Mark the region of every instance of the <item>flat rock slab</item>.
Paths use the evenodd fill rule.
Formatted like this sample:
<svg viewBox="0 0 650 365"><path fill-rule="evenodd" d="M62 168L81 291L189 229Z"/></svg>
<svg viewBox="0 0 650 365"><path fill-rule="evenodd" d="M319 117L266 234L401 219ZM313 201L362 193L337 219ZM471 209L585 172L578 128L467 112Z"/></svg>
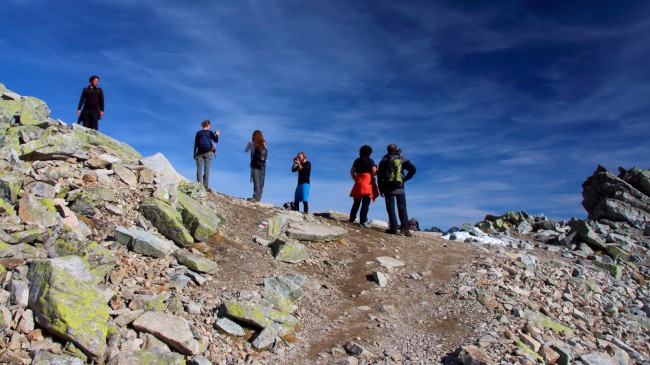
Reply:
<svg viewBox="0 0 650 365"><path fill-rule="evenodd" d="M135 329L152 334L165 343L184 354L197 354L199 350L199 344L194 338L189 325L183 318L166 313L154 312L146 312L132 323Z"/></svg>
<svg viewBox="0 0 650 365"><path fill-rule="evenodd" d="M378 257L374 259L380 264L378 265L380 265L390 270L399 267L406 265L401 261L395 258L382 256L383 257Z"/></svg>
<svg viewBox="0 0 650 365"><path fill-rule="evenodd" d="M347 230L343 228L314 222L290 222L286 234L288 237L303 241L327 242L336 240L341 238L347 234Z"/></svg>

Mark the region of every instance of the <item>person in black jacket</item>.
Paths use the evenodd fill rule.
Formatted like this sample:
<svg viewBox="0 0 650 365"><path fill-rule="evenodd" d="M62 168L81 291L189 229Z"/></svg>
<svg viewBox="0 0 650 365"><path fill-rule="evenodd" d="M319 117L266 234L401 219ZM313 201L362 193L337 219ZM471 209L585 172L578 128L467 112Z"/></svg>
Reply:
<svg viewBox="0 0 650 365"><path fill-rule="evenodd" d="M298 172L298 184L295 191L294 198L294 205L293 209L298 212L299 208L299 203L303 201L304 209L304 213L308 213L309 209L308 200L309 200L310 184L311 163L308 161L304 152L299 152L293 161L292 172Z"/></svg>
<svg viewBox="0 0 650 365"><path fill-rule="evenodd" d="M202 183L207 190L208 186L211 160L213 155L213 147L212 140L217 144L220 131L216 130L214 132L210 131L211 122L208 120L204 120L201 124L203 129L196 133L193 152L196 163L196 174L197 182Z"/></svg>
<svg viewBox="0 0 650 365"><path fill-rule="evenodd" d="M390 234L397 234L397 221L395 213L395 202L397 205L398 213L400 221L400 232L406 236L412 236L409 227L409 222L406 203L404 183L412 178L416 172L416 168L409 160L402 157L400 149L394 144L387 145L387 153L382 159L379 164L377 174L380 193L385 199L387 212L389 217L389 227L386 232ZM407 175L403 174L406 169Z"/></svg>
<svg viewBox="0 0 650 365"><path fill-rule="evenodd" d="M98 123L104 114L104 97L103 90L97 86L99 81L99 77L93 74L89 79L90 85L82 90L77 112L78 117L78 122L82 122L84 127L90 128L98 131Z"/></svg>

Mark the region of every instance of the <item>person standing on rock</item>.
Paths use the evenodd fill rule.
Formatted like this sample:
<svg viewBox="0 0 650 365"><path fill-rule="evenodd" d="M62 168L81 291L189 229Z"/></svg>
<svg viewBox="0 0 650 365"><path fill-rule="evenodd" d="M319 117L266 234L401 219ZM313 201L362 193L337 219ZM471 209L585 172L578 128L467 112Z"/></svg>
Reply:
<svg viewBox="0 0 650 365"><path fill-rule="evenodd" d="M291 172L298 172L298 184L295 191L294 198L294 210L299 211L299 203L303 201L304 209L304 213L308 213L308 202L310 187L310 179L311 163L308 161L304 152L299 152L297 156L294 158Z"/></svg>
<svg viewBox="0 0 650 365"><path fill-rule="evenodd" d="M380 193L385 199L387 212L389 217L389 227L386 232L390 234L397 234L397 221L395 213L395 202L397 206L400 222L400 230L402 234L409 237L412 235L409 229L409 222L406 203L404 183L412 178L416 172L416 168L409 160L402 157L400 149L394 144L387 145L387 153L380 162L377 173ZM403 174L406 169L407 175Z"/></svg>
<svg viewBox="0 0 650 365"><path fill-rule="evenodd" d="M218 143L219 131L212 132L210 129L211 123L209 120L204 120L201 124L203 129L196 133L194 145L194 158L196 162L196 174L197 182L202 183L207 190L208 188L208 184L211 160L213 156L213 152L216 151L212 142Z"/></svg>
<svg viewBox="0 0 650 365"><path fill-rule="evenodd" d="M254 186L254 190L253 197L246 200L256 202L261 201L263 191L265 175L265 169L267 157L267 146L265 140L261 131L257 130L253 132L252 139L250 140L245 149L245 153L250 151L251 160L250 164L251 174L251 180Z"/></svg>
<svg viewBox="0 0 650 365"><path fill-rule="evenodd" d="M350 195L354 200L350 213L349 222L353 223L361 206L359 221L360 225L367 228L370 227L367 217L371 198L373 202L379 194L375 179L377 168L374 161L370 157L373 150L369 145L365 145L360 148L359 155L360 157L355 160L350 171L350 175L355 182Z"/></svg>
<svg viewBox="0 0 650 365"><path fill-rule="evenodd" d="M100 78L96 75L92 75L89 79L90 85L82 90L77 112L78 117L78 122L82 122L84 127L90 128L98 131L98 123L104 114L104 97L103 90L97 86Z"/></svg>

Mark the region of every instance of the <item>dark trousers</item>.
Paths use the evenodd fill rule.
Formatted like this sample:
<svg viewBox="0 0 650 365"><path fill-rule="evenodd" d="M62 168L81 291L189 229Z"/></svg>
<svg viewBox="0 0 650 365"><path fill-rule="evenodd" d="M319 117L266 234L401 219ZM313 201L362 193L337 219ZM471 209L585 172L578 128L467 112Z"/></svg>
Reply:
<svg viewBox="0 0 650 365"><path fill-rule="evenodd" d="M384 197L385 197L386 207L389 218L389 226L390 230L397 230L398 227L395 212L395 203L397 203L397 207L400 221L401 225L401 229L408 229L409 226L408 221L408 216L407 211L405 194L385 194Z"/></svg>
<svg viewBox="0 0 650 365"><path fill-rule="evenodd" d="M251 167L251 179L253 182L254 187L254 191L253 198L258 201L260 201L262 196L264 184L265 174L265 165L263 165L259 168Z"/></svg>
<svg viewBox="0 0 650 365"><path fill-rule="evenodd" d="M84 127L96 130L98 130L98 123L100 119L100 111L98 110L87 110L83 109L81 113L79 119L82 122Z"/></svg>
<svg viewBox="0 0 650 365"><path fill-rule="evenodd" d="M349 219L351 222L355 220L360 207L361 207L360 218L359 222L362 224L368 221L367 216L371 199L369 195L365 195L360 199L355 199L352 206Z"/></svg>

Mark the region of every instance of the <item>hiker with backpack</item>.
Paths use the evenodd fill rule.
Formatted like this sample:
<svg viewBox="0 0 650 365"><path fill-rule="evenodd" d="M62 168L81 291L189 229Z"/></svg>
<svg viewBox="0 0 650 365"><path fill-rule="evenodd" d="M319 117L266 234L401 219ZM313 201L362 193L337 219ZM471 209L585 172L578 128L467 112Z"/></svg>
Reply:
<svg viewBox="0 0 650 365"><path fill-rule="evenodd" d="M213 155L216 155L216 148L213 143L218 143L219 131L212 132L210 129L211 122L208 120L204 120L201 124L203 129L196 133L194 145L194 158L196 162L197 171L196 172L197 182L202 183L207 190L208 188L210 166Z"/></svg>
<svg viewBox="0 0 650 365"><path fill-rule="evenodd" d="M262 132L258 130L253 132L252 139L250 140L245 149L245 153L250 151L251 157L250 167L251 171L251 180L254 186L254 190L253 197L246 200L258 203L261 199L264 185L265 173L265 169L267 157L267 151L266 144Z"/></svg>
<svg viewBox="0 0 650 365"><path fill-rule="evenodd" d="M390 234L397 234L397 221L395 213L395 204L397 204L398 213L400 221L400 230L403 235L410 237L412 235L409 229L409 221L407 212L404 183L412 178L416 172L416 168L409 160L402 157L401 150L394 144L387 145L387 153L380 161L377 174L380 193L385 199L387 212L389 217L389 228L385 231ZM403 174L406 169L407 175Z"/></svg>
<svg viewBox="0 0 650 365"><path fill-rule="evenodd" d="M294 198L294 210L299 212L299 203L303 201L304 209L304 213L308 213L308 202L310 187L310 179L311 163L308 161L304 152L299 152L297 156L294 158L291 172L298 172L298 184L295 191Z"/></svg>
<svg viewBox="0 0 650 365"><path fill-rule="evenodd" d="M83 123L84 127L96 130L98 130L98 123L104 114L104 97L103 90L98 86L99 78L96 74L89 77L89 86L83 88L79 102L77 111L78 119L78 123Z"/></svg>
<svg viewBox="0 0 650 365"><path fill-rule="evenodd" d="M357 213L361 207L359 222L361 226L368 228L370 227L367 216L371 199L374 202L379 193L374 177L377 171L376 163L370 157L372 150L371 146L365 145L360 148L359 157L354 162L350 171L350 174L355 183L349 195L354 199L349 218L349 222L352 223L355 221Z"/></svg>

